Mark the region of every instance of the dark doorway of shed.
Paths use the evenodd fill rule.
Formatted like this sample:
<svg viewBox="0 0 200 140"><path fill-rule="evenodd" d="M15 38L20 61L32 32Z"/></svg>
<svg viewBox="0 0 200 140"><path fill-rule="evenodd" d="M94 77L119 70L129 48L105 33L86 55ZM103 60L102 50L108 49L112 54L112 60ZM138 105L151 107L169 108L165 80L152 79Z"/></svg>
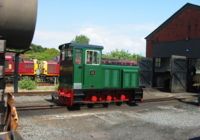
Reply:
<svg viewBox="0 0 200 140"><path fill-rule="evenodd" d="M160 91L167 92L171 92L171 87L170 89L171 85L171 77L169 72L162 72L158 73L154 73L154 78L155 82L154 87L160 90Z"/></svg>
<svg viewBox="0 0 200 140"><path fill-rule="evenodd" d="M172 55L174 56L163 58L154 58L153 75L153 86L163 91L172 92L172 93L181 92L185 92L186 90L187 72L187 64L186 57L180 56L176 56Z"/></svg>
<svg viewBox="0 0 200 140"><path fill-rule="evenodd" d="M187 89L189 92L193 92L198 93L200 92L200 59L194 58L190 59L188 59L188 66L187 81Z"/></svg>

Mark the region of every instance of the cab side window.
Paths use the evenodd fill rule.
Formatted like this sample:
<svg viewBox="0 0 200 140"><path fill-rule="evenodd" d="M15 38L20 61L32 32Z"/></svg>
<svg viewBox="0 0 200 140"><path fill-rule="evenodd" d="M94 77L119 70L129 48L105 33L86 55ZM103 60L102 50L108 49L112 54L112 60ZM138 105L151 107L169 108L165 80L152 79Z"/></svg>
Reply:
<svg viewBox="0 0 200 140"><path fill-rule="evenodd" d="M66 51L65 56L67 60L72 60L72 56L73 52L71 48L68 48Z"/></svg>
<svg viewBox="0 0 200 140"><path fill-rule="evenodd" d="M72 54L73 52L71 48L69 48L61 50L60 59L62 61L71 61L72 59Z"/></svg>
<svg viewBox="0 0 200 140"><path fill-rule="evenodd" d="M78 49L76 49L75 52L75 57L76 55L75 62L77 64L81 64L82 62L82 50Z"/></svg>
<svg viewBox="0 0 200 140"><path fill-rule="evenodd" d="M87 50L89 51L86 51L86 64L91 64L96 65L100 64L100 51L91 50Z"/></svg>
<svg viewBox="0 0 200 140"><path fill-rule="evenodd" d="M65 50L62 50L61 53L61 57L60 55L61 61L63 61L65 60Z"/></svg>

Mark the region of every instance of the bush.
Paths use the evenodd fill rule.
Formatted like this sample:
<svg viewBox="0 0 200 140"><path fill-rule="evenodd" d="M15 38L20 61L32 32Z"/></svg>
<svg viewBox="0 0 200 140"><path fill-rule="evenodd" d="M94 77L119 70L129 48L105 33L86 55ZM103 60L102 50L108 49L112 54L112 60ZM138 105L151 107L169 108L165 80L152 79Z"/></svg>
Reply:
<svg viewBox="0 0 200 140"><path fill-rule="evenodd" d="M37 86L35 81L31 80L29 77L25 77L20 81L19 82L19 87L20 89L24 89L31 90L36 89Z"/></svg>
<svg viewBox="0 0 200 140"><path fill-rule="evenodd" d="M56 85L55 88L56 92L58 90L59 86L60 85Z"/></svg>

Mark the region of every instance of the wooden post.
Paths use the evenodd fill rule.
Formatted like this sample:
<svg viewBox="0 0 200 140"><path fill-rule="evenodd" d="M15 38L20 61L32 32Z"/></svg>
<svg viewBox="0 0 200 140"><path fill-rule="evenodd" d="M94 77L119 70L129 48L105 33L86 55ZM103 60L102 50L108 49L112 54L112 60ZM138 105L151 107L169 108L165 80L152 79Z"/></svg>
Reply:
<svg viewBox="0 0 200 140"><path fill-rule="evenodd" d="M6 41L4 40L0 40L0 95L1 101L5 102L4 101L4 97L5 87L5 73L4 75L5 71L5 55Z"/></svg>
<svg viewBox="0 0 200 140"><path fill-rule="evenodd" d="M15 55L15 64L14 77L14 92L15 94L18 93L18 83L19 77L18 73L19 65L19 55L21 54L17 53Z"/></svg>
<svg viewBox="0 0 200 140"><path fill-rule="evenodd" d="M0 40L0 131L2 132L4 128L5 120L5 112L6 110L4 97L5 95L5 55L6 41L4 40Z"/></svg>

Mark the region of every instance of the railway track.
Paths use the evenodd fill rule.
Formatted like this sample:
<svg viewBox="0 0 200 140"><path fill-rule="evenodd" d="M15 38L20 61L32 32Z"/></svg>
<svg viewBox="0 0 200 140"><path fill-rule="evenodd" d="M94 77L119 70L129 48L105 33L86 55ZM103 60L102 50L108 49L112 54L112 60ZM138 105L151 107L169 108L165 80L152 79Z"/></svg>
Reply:
<svg viewBox="0 0 200 140"><path fill-rule="evenodd" d="M12 94L17 97L18 96L39 96L52 95L50 94L57 92L55 91L30 91L32 92L28 91L30 92L19 92L15 94Z"/></svg>
<svg viewBox="0 0 200 140"><path fill-rule="evenodd" d="M15 107L17 108L17 111L25 111L38 110L53 109L66 108L65 106L51 105L35 105L33 106L19 106Z"/></svg>
<svg viewBox="0 0 200 140"><path fill-rule="evenodd" d="M177 98L173 97L168 97L166 98L161 98L147 99L143 100L143 103L158 102L168 101L177 100ZM183 97L183 99L184 99L184 98Z"/></svg>
<svg viewBox="0 0 200 140"><path fill-rule="evenodd" d="M29 106L18 106L16 107L18 111L25 111L38 110L53 109L67 108L65 107L67 106L60 106L55 104L47 105L43 105L37 104L39 105ZM174 101L183 100L187 98L179 98L179 99L172 97L167 97L169 98L164 98L148 99L145 100L141 103L155 103L153 102L157 103L156 102Z"/></svg>
<svg viewBox="0 0 200 140"><path fill-rule="evenodd" d="M54 86L54 84L50 83L37 83L37 86ZM6 86L9 87L13 87L13 84L11 83L7 83Z"/></svg>

